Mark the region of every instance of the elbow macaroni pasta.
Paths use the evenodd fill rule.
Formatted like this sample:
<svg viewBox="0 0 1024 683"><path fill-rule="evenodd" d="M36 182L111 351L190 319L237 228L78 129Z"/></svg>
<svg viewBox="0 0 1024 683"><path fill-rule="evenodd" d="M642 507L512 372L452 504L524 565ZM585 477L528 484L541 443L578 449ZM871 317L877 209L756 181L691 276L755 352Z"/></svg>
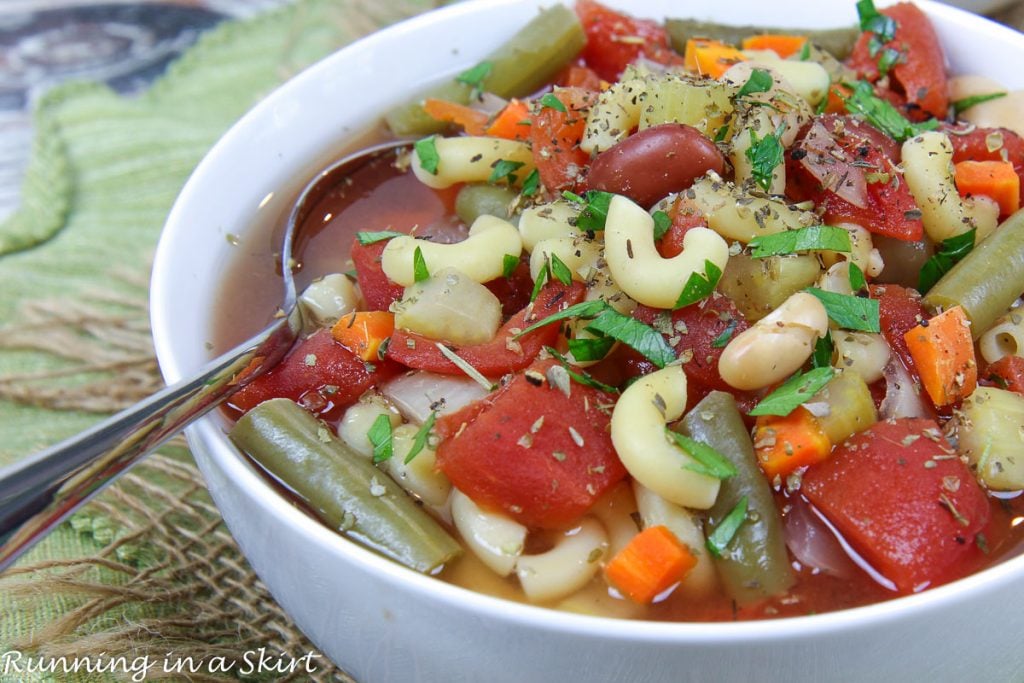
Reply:
<svg viewBox="0 0 1024 683"><path fill-rule="evenodd" d="M779 201L749 195L711 171L696 182L685 194L706 217L709 227L724 238L747 243L755 237L806 227L820 223L813 213L798 211Z"/></svg>
<svg viewBox="0 0 1024 683"><path fill-rule="evenodd" d="M531 253L537 243L547 239L563 237L575 237L581 233L575 225L575 220L579 213L579 204L562 200L558 200L548 204L541 204L526 208L521 213L518 226L524 249Z"/></svg>
<svg viewBox="0 0 1024 683"><path fill-rule="evenodd" d="M564 597L582 588L600 570L601 560L606 559L608 548L607 535L602 525L592 517L585 517L577 528L566 533L550 551L535 555L523 555L516 562L515 570L527 598L533 602L545 602Z"/></svg>
<svg viewBox="0 0 1024 683"><path fill-rule="evenodd" d="M526 527L499 513L483 511L467 496L457 489L453 489L451 497L452 521L469 548L485 565L500 576L509 576L515 569L516 563L523 551L527 534Z"/></svg>
<svg viewBox="0 0 1024 683"><path fill-rule="evenodd" d="M493 137L463 136L464 137L434 138L436 151L439 159L436 174L424 169L418 154L412 154L412 171L423 184L435 189L443 189L458 183L487 182L494 171L495 165L501 160L521 164L514 172L516 183L521 183L535 168L531 148L524 142Z"/></svg>
<svg viewBox="0 0 1024 683"><path fill-rule="evenodd" d="M987 362L992 363L1007 355L1024 356L1024 313L1019 310L1012 310L1006 317L1001 319L991 328L982 334L978 341L980 353Z"/></svg>

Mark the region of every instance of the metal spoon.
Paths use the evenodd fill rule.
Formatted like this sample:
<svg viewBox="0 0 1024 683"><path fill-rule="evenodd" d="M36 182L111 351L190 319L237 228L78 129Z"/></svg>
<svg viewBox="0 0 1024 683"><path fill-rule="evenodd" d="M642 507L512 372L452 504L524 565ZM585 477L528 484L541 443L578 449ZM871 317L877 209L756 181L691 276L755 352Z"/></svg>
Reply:
<svg viewBox="0 0 1024 683"><path fill-rule="evenodd" d="M304 325L290 266L297 232L316 203L362 165L409 143L389 142L348 155L319 173L303 189L288 218L281 248L282 277L284 282L283 315L251 339L212 361L196 374L107 419L83 433L34 454L0 470L0 573L58 524L142 458L200 416L212 410L252 380L273 368L294 345ZM245 368L252 368L245 380L235 383L235 377Z"/></svg>

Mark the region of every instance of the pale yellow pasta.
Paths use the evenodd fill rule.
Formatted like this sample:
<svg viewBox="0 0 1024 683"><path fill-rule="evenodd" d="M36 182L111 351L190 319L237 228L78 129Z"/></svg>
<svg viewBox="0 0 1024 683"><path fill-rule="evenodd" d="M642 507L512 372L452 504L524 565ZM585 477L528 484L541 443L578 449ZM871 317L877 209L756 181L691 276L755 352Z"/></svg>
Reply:
<svg viewBox="0 0 1024 683"><path fill-rule="evenodd" d="M720 486L720 480L685 468L695 461L672 441L666 433L666 424L677 420L683 413L687 396L687 381L681 366L673 365L639 378L623 392L613 410L611 422L611 438L620 460L634 479L664 498L679 505L697 509L707 509L713 505Z"/></svg>
<svg viewBox="0 0 1024 683"><path fill-rule="evenodd" d="M938 242L966 232L973 228L977 230L976 241L981 241L997 227L999 208L994 202L983 197L962 200L955 185L953 166L953 147L947 135L939 132L929 131L909 139L903 144L902 153L905 181L921 212L924 230L933 241Z"/></svg>
<svg viewBox="0 0 1024 683"><path fill-rule="evenodd" d="M349 277L339 273L334 273L315 280L301 294L299 301L303 314L311 322L320 327L329 327L342 316L359 308L359 294Z"/></svg>
<svg viewBox="0 0 1024 683"><path fill-rule="evenodd" d="M607 535L601 523L591 517L585 517L577 527L568 531L559 539L551 550L540 554L520 556L515 565L515 571L526 596L531 602L547 602L568 596L586 585L600 568L608 553L608 542Z"/></svg>
<svg viewBox="0 0 1024 683"><path fill-rule="evenodd" d="M993 327L983 333L978 341L980 353L987 362L992 363L1007 355L1024 356L1024 311L1015 308L1006 316L999 319Z"/></svg>
<svg viewBox="0 0 1024 683"><path fill-rule="evenodd" d="M385 468L394 480L404 489L432 507L441 507L445 505L452 487L446 475L437 468L435 452L429 441L409 463L404 462L413 446L418 430L414 425L404 424L393 429L392 436L393 456L385 462Z"/></svg>
<svg viewBox="0 0 1024 683"><path fill-rule="evenodd" d="M623 196L615 196L610 202L605 229L605 259L614 281L627 295L641 304L661 308L673 308L689 277L696 273L704 276L708 260L723 271L728 260L728 244L714 231L704 228L695 228L688 231L684 237L683 252L669 259L661 257L656 248L653 237L654 220L644 209Z"/></svg>
<svg viewBox="0 0 1024 683"><path fill-rule="evenodd" d="M447 137L435 137L434 142L438 158L436 173L432 173L423 168L419 154L413 153L411 168L418 179L427 186L436 189L443 189L458 183L488 182L494 172L495 166L502 160L521 165L512 172L516 179L516 183L521 183L535 168L531 147L525 142L492 137L471 136Z"/></svg>
<svg viewBox="0 0 1024 683"><path fill-rule="evenodd" d="M680 584L680 590L690 596L704 595L713 591L717 584L717 577L714 563L709 553L705 551L705 537L699 518L694 514L685 508L670 502L634 480L633 489L642 523L644 528L660 525L666 526L683 543L687 546L697 559L697 563Z"/></svg>
<svg viewBox="0 0 1024 683"><path fill-rule="evenodd" d="M985 487L998 491L1016 491L1024 488L1024 398L1013 392L992 387L978 387L964 402L958 417L957 441L959 453L968 458L971 468Z"/></svg>
<svg viewBox="0 0 1024 683"><path fill-rule="evenodd" d="M631 486L625 482L620 482L612 491L606 494L593 505L589 512L603 524L609 539L609 556L613 557L628 544L639 531L634 515L637 513L637 504Z"/></svg>
<svg viewBox="0 0 1024 683"><path fill-rule="evenodd" d="M432 274L429 278L406 287L401 300L394 305L396 327L421 334L431 339L442 340L458 345L482 344L491 340L495 335L502 321L502 309L500 301L487 287L473 280L454 268L446 267Z"/></svg>
<svg viewBox="0 0 1024 683"><path fill-rule="evenodd" d="M508 576L514 571L517 559L522 555L528 531L526 527L500 513L481 510L470 498L457 489L453 489L451 496L452 521L468 548L490 569L501 576Z"/></svg>
<svg viewBox="0 0 1024 683"><path fill-rule="evenodd" d="M474 221L465 240L456 243L444 244L406 235L391 239L382 252L381 265L384 272L391 280L403 286L413 285L415 281L414 256L418 247L430 274L446 268L454 268L478 283L488 282L502 275L505 255L519 256L522 250L522 240L518 231L511 223L495 216L482 215Z"/></svg>
<svg viewBox="0 0 1024 683"><path fill-rule="evenodd" d="M884 266L880 253L874 248L871 233L860 225L848 222L837 222L833 226L845 229L849 232L851 247L851 252L822 251L817 252L825 266L831 266L843 261L849 261L855 264L866 274L872 277L880 275Z"/></svg>
<svg viewBox="0 0 1024 683"><path fill-rule="evenodd" d="M732 387L743 390L760 389L782 381L804 365L813 351L816 340L828 331L829 318L821 301L809 293L799 292L789 297L781 306L730 341L719 358L718 368L722 379Z"/></svg>
<svg viewBox="0 0 1024 683"><path fill-rule="evenodd" d="M531 206L522 211L518 224L518 229L520 233L523 247L527 252L531 252L537 243L546 239L562 237L573 237L579 235L581 231L574 225L580 210L579 203L557 200L550 203Z"/></svg>
<svg viewBox="0 0 1024 683"><path fill-rule="evenodd" d="M398 412L392 408L384 398L377 394L370 392L361 397L360 400L346 410L338 427L338 435L341 440L354 451L368 458L373 456L373 447L367 435L376 419L381 415L387 415L393 428L402 424L402 419Z"/></svg>
<svg viewBox="0 0 1024 683"><path fill-rule="evenodd" d="M832 335L835 357L835 364L848 372L852 372L860 376L866 384L870 384L882 378L884 369L888 363L891 353L889 345L881 335L869 333L846 331L834 331Z"/></svg>
<svg viewBox="0 0 1024 683"><path fill-rule="evenodd" d="M1006 128L1020 135L1024 135L1024 91L1020 90L1010 92L998 82L982 76L965 75L949 79L950 101L962 100L969 97L987 95L1005 92L1005 96L976 104L963 111L960 115L961 118L983 128Z"/></svg>
<svg viewBox="0 0 1024 683"><path fill-rule="evenodd" d="M697 209L706 217L709 227L724 238L747 243L755 237L773 234L789 230L821 224L814 214L793 209L783 202L749 195L723 179L712 171L694 183L695 184L683 194L693 201Z"/></svg>
<svg viewBox="0 0 1024 683"><path fill-rule="evenodd" d="M552 255L556 256L559 260L567 266L574 280L584 282L588 280L596 269L602 251L601 244L581 236L575 237L556 237L543 240L536 244L531 254L530 263L530 274L532 279L536 281L542 269L550 265Z"/></svg>
<svg viewBox="0 0 1024 683"><path fill-rule="evenodd" d="M580 148L591 155L604 151L627 137L639 123L643 104L643 95L647 88L646 82L640 78L633 78L615 83L601 94L589 113Z"/></svg>

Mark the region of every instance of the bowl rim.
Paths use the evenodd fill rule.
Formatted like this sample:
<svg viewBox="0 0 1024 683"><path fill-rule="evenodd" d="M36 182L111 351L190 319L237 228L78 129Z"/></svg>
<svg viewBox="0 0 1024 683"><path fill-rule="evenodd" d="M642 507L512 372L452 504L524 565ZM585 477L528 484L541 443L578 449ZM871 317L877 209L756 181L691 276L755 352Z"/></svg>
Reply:
<svg viewBox="0 0 1024 683"><path fill-rule="evenodd" d="M187 430L191 448L213 459L238 488L259 494L268 510L306 540L324 548L340 560L352 562L396 584L407 585L421 595L466 612L542 629L636 641L653 639L664 643L733 644L752 641L767 642L838 631L868 628L944 609L947 605L971 599L979 593L998 589L1024 577L1024 554L952 582L911 595L900 596L867 605L817 614L735 622L667 622L584 615L497 597L464 588L408 569L339 535L277 494L266 480L227 439L218 416L206 416ZM171 209L157 247L151 281L151 318L156 354L165 380L170 384L186 376L177 356L173 321L167 306L173 297L173 262L168 255L181 214L211 171L221 150L244 136L251 123L271 115L280 95L335 68L335 64L358 58L409 33L428 30L435 25L497 7L525 4L520 0L471 0L426 12L383 29L350 44L309 67L270 93L230 128L199 163ZM1024 51L1024 35L981 16L931 0L913 0L930 16L937 16L1015 43ZM570 0L539 0L531 5L569 4Z"/></svg>

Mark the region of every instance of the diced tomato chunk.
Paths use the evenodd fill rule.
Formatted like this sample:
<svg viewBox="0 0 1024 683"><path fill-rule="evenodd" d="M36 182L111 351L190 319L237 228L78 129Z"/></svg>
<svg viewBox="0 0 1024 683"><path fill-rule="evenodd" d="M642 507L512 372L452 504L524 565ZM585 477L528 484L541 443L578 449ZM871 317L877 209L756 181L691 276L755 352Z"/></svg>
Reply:
<svg viewBox="0 0 1024 683"><path fill-rule="evenodd" d="M947 134L954 148L953 162L958 163L965 161L1007 161L1012 162L1024 188L1024 138L1009 129L978 128L968 124L946 125L943 129Z"/></svg>
<svg viewBox="0 0 1024 683"><path fill-rule="evenodd" d="M667 34L662 25L654 21L634 18L606 7L593 0L576 0L576 10L587 37L587 43L583 51L584 62L604 80L614 83L627 66L641 57L665 65L682 64L682 57L670 48Z"/></svg>
<svg viewBox="0 0 1024 683"><path fill-rule="evenodd" d="M711 297L695 304L673 311L666 311L639 305L633 314L636 319L653 326L661 332L680 358L686 359L682 366L687 377L705 388L729 391L734 391L721 377L718 371L718 362L728 340L747 329L750 325L728 297L715 293Z"/></svg>
<svg viewBox="0 0 1024 683"><path fill-rule="evenodd" d="M564 112L555 107L541 104L534 114L530 131L530 139L535 164L544 187L551 193L582 188L590 159L589 154L580 148L586 124L588 110L596 99L596 92L579 88L556 88L552 93L564 106Z"/></svg>
<svg viewBox="0 0 1024 683"><path fill-rule="evenodd" d="M543 347L554 343L558 333L559 323L548 324L515 340L518 333L540 320L582 300L585 289L582 284L575 282L569 287L553 281L544 287L533 304L524 308L505 323L491 341L477 345L457 347L446 345L476 370L488 377L496 377L528 367ZM407 330L396 329L386 354L389 358L408 367L445 374L464 374L463 370L445 356L437 346L437 341Z"/></svg>
<svg viewBox="0 0 1024 683"><path fill-rule="evenodd" d="M697 227L707 227L707 221L703 213L690 201L685 199L685 195L680 195L667 212L671 222L668 230L656 244L659 254L664 258L672 258L683 252L683 243L686 233L691 229Z"/></svg>
<svg viewBox="0 0 1024 683"><path fill-rule="evenodd" d="M829 459L811 467L803 476L802 491L863 558L901 593L910 593L959 577L977 556L976 537L986 526L991 512L987 498L967 466L960 461L933 420L908 418L881 422L838 446Z"/></svg>
<svg viewBox="0 0 1024 683"><path fill-rule="evenodd" d="M870 285L869 296L879 301L879 321L882 332L890 346L911 372L916 374L914 363L903 335L929 317L922 304L920 294L914 290L897 285L888 284L884 285Z"/></svg>
<svg viewBox="0 0 1024 683"><path fill-rule="evenodd" d="M404 291L403 287L391 281L383 271L381 264L381 255L388 241L381 241L366 245L361 245L358 239L354 239L351 248L351 257L355 266L356 274L360 290L369 310L376 310L387 311L392 303L400 299Z"/></svg>
<svg viewBox="0 0 1024 683"><path fill-rule="evenodd" d="M528 304L535 283L530 276L529 263L528 258L522 258L509 277L500 277L484 284L501 302L503 316L507 318L518 312Z"/></svg>
<svg viewBox="0 0 1024 683"><path fill-rule="evenodd" d="M239 413L244 413L265 400L281 397L297 401L324 419L334 419L340 416L343 410L353 403L369 388L393 376L398 369L393 363L386 362L366 363L343 345L334 340L329 330L322 329L297 344L279 365L241 389L229 399L229 407Z"/></svg>
<svg viewBox="0 0 1024 683"><path fill-rule="evenodd" d="M437 450L437 464L457 488L483 507L500 510L528 527L561 528L573 523L626 474L614 450L609 433L610 407L615 397L599 390L572 382L568 394L542 379L556 361L541 361L529 367L528 374L518 374L504 387L490 397L438 420L438 434L443 438Z"/></svg>
<svg viewBox="0 0 1024 683"><path fill-rule="evenodd" d="M1016 355L1007 355L989 365L983 377L1010 391L1015 392L1024 396L1024 358Z"/></svg>

